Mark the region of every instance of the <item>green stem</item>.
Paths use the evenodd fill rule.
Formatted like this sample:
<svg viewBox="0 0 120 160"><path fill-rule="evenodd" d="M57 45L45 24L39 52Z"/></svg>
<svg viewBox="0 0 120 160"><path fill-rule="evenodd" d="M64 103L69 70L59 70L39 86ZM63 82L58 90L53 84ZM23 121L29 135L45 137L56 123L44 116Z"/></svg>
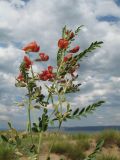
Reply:
<svg viewBox="0 0 120 160"><path fill-rule="evenodd" d="M40 131L39 136L38 140L39 138L38 148L38 158L37 159L39 160L40 154L40 150L42 139L42 133L44 132ZM48 102L50 97L50 92L47 98L47 102ZM46 106L44 107L47 107L47 103Z"/></svg>
<svg viewBox="0 0 120 160"><path fill-rule="evenodd" d="M33 79L34 81L35 78L32 66L31 64L31 71Z"/></svg>
<svg viewBox="0 0 120 160"><path fill-rule="evenodd" d="M60 98L61 95L59 93L58 86L59 85L55 84L56 86L58 97L59 102L61 111L62 114L62 107L61 96ZM55 143L55 138L54 138L49 150L48 154L47 155L47 159L45 160L48 160L50 156L51 151ZM60 128L62 123L63 122L59 123L58 131L56 132L56 136L57 138L57 133L61 132L60 131ZM54 103L52 97L51 95L51 97L52 105ZM53 113L49 116L51 117L54 112L51 112Z"/></svg>
<svg viewBox="0 0 120 160"><path fill-rule="evenodd" d="M58 84L56 84L57 93L58 95L58 99L60 107L60 110L62 114L62 105L61 98L61 94L59 93Z"/></svg>
<svg viewBox="0 0 120 160"><path fill-rule="evenodd" d="M32 66L31 64L31 67L30 67L33 79L35 78ZM30 55L28 51L28 55L30 59Z"/></svg>
<svg viewBox="0 0 120 160"><path fill-rule="evenodd" d="M39 134L39 138L38 149L38 160L39 160L40 154L40 150L42 139L42 130Z"/></svg>
<svg viewBox="0 0 120 160"><path fill-rule="evenodd" d="M31 105L31 101L30 94L30 90L29 93L29 99L28 112L28 131L30 134L32 145L33 143L32 131L31 124L31 107L30 109Z"/></svg>
<svg viewBox="0 0 120 160"><path fill-rule="evenodd" d="M57 70L57 78L59 76L59 72L60 70L63 65L64 61L63 62L65 51L62 51L61 54L62 54L61 58L61 62L60 65Z"/></svg>
<svg viewBox="0 0 120 160"><path fill-rule="evenodd" d="M60 128L57 129L59 130L55 132L55 136L49 150L47 155L47 159L45 160L49 160L48 159L50 156L51 151L55 143L55 139L57 138L58 134L56 133L60 133Z"/></svg>
<svg viewBox="0 0 120 160"><path fill-rule="evenodd" d="M27 107L28 113L28 121L27 130L30 134L31 140L32 145L33 143L32 131L31 126L31 107L30 109L31 105L31 96L30 91L28 86L29 82L28 79L28 75L27 77L27 86L29 98L28 101L28 109Z"/></svg>

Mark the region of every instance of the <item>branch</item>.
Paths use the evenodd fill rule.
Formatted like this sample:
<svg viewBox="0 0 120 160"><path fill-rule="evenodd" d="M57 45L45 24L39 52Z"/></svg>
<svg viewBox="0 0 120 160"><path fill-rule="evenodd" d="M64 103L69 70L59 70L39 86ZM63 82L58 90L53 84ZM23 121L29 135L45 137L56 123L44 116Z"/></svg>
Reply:
<svg viewBox="0 0 120 160"><path fill-rule="evenodd" d="M79 108L78 108L73 112L72 117L75 117L73 118L83 116L87 116L87 114L92 113L95 109L96 111L96 108L100 106L104 103L106 102L104 101L99 101L95 103L93 103L93 104L83 108L79 111Z"/></svg>
<svg viewBox="0 0 120 160"><path fill-rule="evenodd" d="M100 152L102 147L104 143L104 140L100 140L97 144L95 150L92 152L94 153L92 153L85 159L83 160L96 160L96 154Z"/></svg>
<svg viewBox="0 0 120 160"><path fill-rule="evenodd" d="M90 46L82 52L79 54L73 57L77 59L75 60L79 60L85 56L86 56L87 53L91 52L97 48L102 46L100 45L104 42L100 41L99 42L95 41L97 42L92 42Z"/></svg>

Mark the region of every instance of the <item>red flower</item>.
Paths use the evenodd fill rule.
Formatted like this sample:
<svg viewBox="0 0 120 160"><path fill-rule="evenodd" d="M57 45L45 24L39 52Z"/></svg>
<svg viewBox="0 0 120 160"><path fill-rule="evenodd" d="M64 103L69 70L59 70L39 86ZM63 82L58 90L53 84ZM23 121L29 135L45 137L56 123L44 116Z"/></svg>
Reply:
<svg viewBox="0 0 120 160"><path fill-rule="evenodd" d="M44 53L40 53L39 56L40 56L40 60L43 61L48 61L49 60L49 56Z"/></svg>
<svg viewBox="0 0 120 160"><path fill-rule="evenodd" d="M26 53L27 51L30 52L28 51L33 52L38 52L40 50L40 46L34 41L35 42L32 42L26 45L22 50L24 50Z"/></svg>
<svg viewBox="0 0 120 160"><path fill-rule="evenodd" d="M46 70L42 71L42 73L38 75L40 79L44 81L48 80L52 80L55 76L53 72L52 74L53 68L52 66L48 66L48 70Z"/></svg>
<svg viewBox="0 0 120 160"><path fill-rule="evenodd" d="M23 77L22 73L19 73L18 78L17 76L17 80L22 81L24 81L24 77Z"/></svg>
<svg viewBox="0 0 120 160"><path fill-rule="evenodd" d="M71 53L75 53L79 51L80 47L81 46L76 46L76 47L70 50L69 52Z"/></svg>
<svg viewBox="0 0 120 160"><path fill-rule="evenodd" d="M64 62L68 61L71 57L72 58L73 53L72 55L72 53L68 53L64 58Z"/></svg>
<svg viewBox="0 0 120 160"><path fill-rule="evenodd" d="M30 57L24 56L25 69L29 69L30 67L33 63L29 58Z"/></svg>
<svg viewBox="0 0 120 160"><path fill-rule="evenodd" d="M61 49L67 49L67 48L69 44L68 40L64 39L60 39L58 42L58 47Z"/></svg>

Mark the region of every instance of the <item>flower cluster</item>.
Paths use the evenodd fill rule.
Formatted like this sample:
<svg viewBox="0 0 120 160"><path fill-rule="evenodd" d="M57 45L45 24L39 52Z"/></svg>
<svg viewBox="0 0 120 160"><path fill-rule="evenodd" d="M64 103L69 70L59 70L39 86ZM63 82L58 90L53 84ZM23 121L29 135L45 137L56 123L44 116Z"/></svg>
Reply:
<svg viewBox="0 0 120 160"><path fill-rule="evenodd" d="M58 44L59 49L58 54L58 67L60 67L59 71L62 72L59 74L63 76L60 77L64 77L66 73L70 73L73 78L74 74L73 74L77 69L79 65L77 62L77 60L74 55L76 53L80 50L80 46L77 45L77 46L71 49L69 49L71 43L74 39L77 34L78 30L77 30L74 32L71 31L73 30L68 30L65 28L67 27L63 28L62 37L63 38L59 39Z"/></svg>
<svg viewBox="0 0 120 160"><path fill-rule="evenodd" d="M44 81L48 80L52 80L55 76L55 74L53 72L53 68L52 66L48 66L48 69L41 72L43 73L37 75L35 75L39 77L39 79ZM40 47L35 41L33 42L32 42L26 45L22 50L24 50L26 53L27 54L29 55L29 52L39 52L40 48ZM24 56L23 61L21 66L23 67L24 71L29 71L30 67L34 64L33 63L29 57L28 56ZM49 60L49 56L47 54L43 53L39 53L39 58L34 61L47 61ZM20 72L17 78L18 81L24 81L24 77L22 72Z"/></svg>
<svg viewBox="0 0 120 160"><path fill-rule="evenodd" d="M52 66L48 66L47 70L42 71L42 73L40 74L38 74L39 79L44 81L49 80L53 80L55 78L55 74L53 72L53 67Z"/></svg>
<svg viewBox="0 0 120 160"><path fill-rule="evenodd" d="M58 43L58 47L61 49L67 49L69 44L69 40L70 42L71 38L72 40L75 35L72 31L67 30L65 33L65 36L61 39L59 39Z"/></svg>
<svg viewBox="0 0 120 160"><path fill-rule="evenodd" d="M62 56L62 60L64 63L64 65L70 64L69 65L69 69L68 73L70 73L73 77L73 73L76 69L78 65L73 65L72 67L72 63L74 61L74 57L73 54L78 52L80 48L79 46L74 47L73 49L67 50L69 47L70 42L71 44L71 40L75 37L75 33L74 33L70 30L65 30L64 34L60 40L59 38L58 45L59 49L63 50L64 52L64 56ZM48 66L48 68L44 70L39 74L35 75L39 80L47 81L47 80L51 81L52 80L56 77L56 73L53 73L53 68L52 66ZM34 41L25 46L22 50L24 50L27 55L29 55L29 52L39 52L40 50L40 46L36 43L38 42ZM33 64L33 60L32 62L29 56L24 56L23 63L24 68L22 68L26 71L30 71L29 70ZM49 60L49 56L45 53L44 52L40 52L38 55L38 58L34 60L39 62L42 61L47 61ZM17 78L18 81L24 81L24 78L22 70ZM62 70L66 69L65 66L63 66L64 69ZM72 58L72 61L71 60ZM58 67L59 69L59 66Z"/></svg>
<svg viewBox="0 0 120 160"><path fill-rule="evenodd" d="M35 42L32 42L25 46L22 50L24 50L26 52L38 52L40 50L40 46L34 41Z"/></svg>
<svg viewBox="0 0 120 160"><path fill-rule="evenodd" d="M58 42L58 47L61 49L67 49L68 45L69 45L69 41L65 39L60 39Z"/></svg>

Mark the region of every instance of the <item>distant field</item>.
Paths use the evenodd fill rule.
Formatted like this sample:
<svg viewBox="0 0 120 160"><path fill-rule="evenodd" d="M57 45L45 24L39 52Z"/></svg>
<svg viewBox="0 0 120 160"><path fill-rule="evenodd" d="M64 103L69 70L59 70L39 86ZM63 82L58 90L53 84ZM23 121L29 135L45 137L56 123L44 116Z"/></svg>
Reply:
<svg viewBox="0 0 120 160"><path fill-rule="evenodd" d="M65 160L82 160L90 153L94 150L97 141L104 138L105 142L103 148L101 152L97 157L97 160L120 160L120 132L115 130L108 130L97 133L92 133L90 134L84 133L70 134L60 133L56 135L54 132L50 133L46 133L43 135L43 139L41 147L41 153L40 158L41 160L45 160L46 157L49 150L49 148L55 139L55 142L51 150L51 160L60 160L61 157ZM20 153L24 154L20 157L19 159L15 153L15 149L14 146L9 146L7 143L3 142L0 138L0 160L18 160L16 159L24 160L28 160L28 156L33 153L29 153L29 145L30 137L26 137L18 147ZM34 143L37 144L38 140L37 136L38 135L34 134ZM1 135L3 132L0 133Z"/></svg>

